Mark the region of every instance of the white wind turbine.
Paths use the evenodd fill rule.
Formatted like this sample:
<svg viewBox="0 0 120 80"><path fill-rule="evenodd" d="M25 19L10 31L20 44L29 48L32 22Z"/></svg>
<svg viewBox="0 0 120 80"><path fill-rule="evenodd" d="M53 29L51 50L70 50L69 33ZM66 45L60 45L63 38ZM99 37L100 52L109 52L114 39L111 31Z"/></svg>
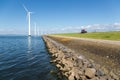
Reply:
<svg viewBox="0 0 120 80"><path fill-rule="evenodd" d="M36 37L37 32L36 21L34 24L35 27L35 31L34 32Z"/></svg>
<svg viewBox="0 0 120 80"><path fill-rule="evenodd" d="M24 8L27 13L28 23L28 36L31 36L31 32L30 19L30 14L33 12L28 11L28 9L23 5Z"/></svg>
<svg viewBox="0 0 120 80"><path fill-rule="evenodd" d="M39 37L39 28L37 28L37 34Z"/></svg>

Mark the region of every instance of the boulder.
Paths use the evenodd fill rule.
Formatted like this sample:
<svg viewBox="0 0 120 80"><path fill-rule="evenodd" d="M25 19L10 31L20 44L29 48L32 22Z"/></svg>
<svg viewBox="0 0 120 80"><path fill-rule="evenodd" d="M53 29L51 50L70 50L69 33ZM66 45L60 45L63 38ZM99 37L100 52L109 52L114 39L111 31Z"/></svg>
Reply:
<svg viewBox="0 0 120 80"><path fill-rule="evenodd" d="M98 69L96 72L96 76L104 76L104 72L102 70Z"/></svg>
<svg viewBox="0 0 120 80"><path fill-rule="evenodd" d="M85 71L85 76L90 79L95 77L96 69L92 68L86 68Z"/></svg>

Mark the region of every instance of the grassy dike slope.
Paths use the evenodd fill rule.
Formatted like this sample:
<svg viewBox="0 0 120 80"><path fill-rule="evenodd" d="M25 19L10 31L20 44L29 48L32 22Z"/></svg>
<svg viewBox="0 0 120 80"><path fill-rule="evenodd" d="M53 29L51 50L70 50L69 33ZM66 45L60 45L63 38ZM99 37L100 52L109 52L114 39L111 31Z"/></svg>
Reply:
<svg viewBox="0 0 120 80"><path fill-rule="evenodd" d="M120 45L116 45L119 44L120 44L120 32L100 32L102 33L95 32L97 33L93 33L79 34L73 33L65 34L49 35L48 36L48 37L57 42L64 45L66 47L74 51L75 51L76 54L82 55L86 57L87 59L91 59L95 61L96 63L101 64L102 67L100 67L104 70L105 67L106 69L107 67L108 71L105 70L106 73L110 73L112 71L118 75L120 78L120 66L119 68L120 64ZM93 39L85 39L87 38L95 38ZM101 40L102 39L108 39L106 40ZM116 42L117 42L117 44L113 44ZM100 40L96 40L99 39L100 39ZM110 41L112 40L113 42ZM84 39L81 39L82 38Z"/></svg>
<svg viewBox="0 0 120 80"><path fill-rule="evenodd" d="M72 33L60 34L56 34L54 35L66 36L75 37L84 38L88 38L99 39L112 40L120 40L120 31L115 31L111 32L95 32L83 34L77 33Z"/></svg>

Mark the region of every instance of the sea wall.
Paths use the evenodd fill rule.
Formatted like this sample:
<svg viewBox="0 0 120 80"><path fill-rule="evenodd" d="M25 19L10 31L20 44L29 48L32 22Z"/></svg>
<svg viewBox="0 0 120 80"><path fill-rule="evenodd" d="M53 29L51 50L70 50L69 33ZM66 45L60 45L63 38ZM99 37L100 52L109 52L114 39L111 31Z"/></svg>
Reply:
<svg viewBox="0 0 120 80"><path fill-rule="evenodd" d="M50 62L52 62L56 64L56 67L60 68L59 69L62 73L62 74L68 78L68 80L115 80L113 79L119 80L119 77L117 76L112 72L111 72L108 74L106 69L102 70L104 69L101 69L101 65L95 63L94 60L90 59L86 59L84 56L76 54L77 53L72 50L63 45L64 44L59 43L51 38L47 36L43 36L43 38L45 42L49 52L51 53L52 59Z"/></svg>

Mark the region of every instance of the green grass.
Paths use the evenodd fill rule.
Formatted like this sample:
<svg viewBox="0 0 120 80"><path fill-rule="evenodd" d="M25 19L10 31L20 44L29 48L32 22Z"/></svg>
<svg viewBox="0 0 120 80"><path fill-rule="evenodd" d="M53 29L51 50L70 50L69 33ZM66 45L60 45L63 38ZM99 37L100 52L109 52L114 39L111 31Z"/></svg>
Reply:
<svg viewBox="0 0 120 80"><path fill-rule="evenodd" d="M60 34L56 34L54 35L67 36L74 37L87 38L101 39L112 40L120 40L120 31L114 31L112 32L95 32L82 34L80 33L72 33Z"/></svg>

